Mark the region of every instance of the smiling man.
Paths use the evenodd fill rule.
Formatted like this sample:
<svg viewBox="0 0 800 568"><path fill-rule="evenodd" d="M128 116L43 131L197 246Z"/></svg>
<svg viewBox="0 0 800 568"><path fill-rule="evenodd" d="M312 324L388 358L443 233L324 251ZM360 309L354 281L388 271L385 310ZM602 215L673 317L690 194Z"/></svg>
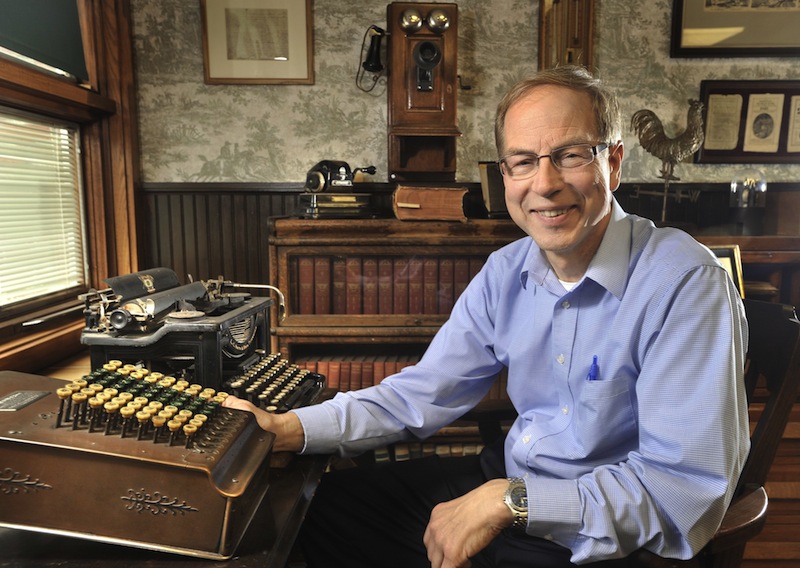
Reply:
<svg viewBox="0 0 800 568"><path fill-rule="evenodd" d="M742 375L747 333L743 308L735 286L712 254L686 234L625 213L612 196L620 182L624 151L617 99L594 77L578 66L546 70L514 87L498 106L495 134L509 213L528 236L496 251L466 289L420 362L368 389L337 395L331 402L272 416L232 397L225 404L255 412L262 428L276 432L278 449L351 455L394 442L429 436L480 402L503 367L508 371L507 394L520 414L506 436L475 457L426 459L326 473L312 504L301 535L308 566L416 567L568 567L574 563L628 567L627 555L642 547L666 557L692 557L714 534L729 502L749 447L749 433Z"/></svg>
<svg viewBox="0 0 800 568"><path fill-rule="evenodd" d="M588 93L549 84L533 89L534 81L518 85L505 101L511 102L514 94L519 91L519 100L501 107L497 131L499 147L502 154L500 165L505 180L507 208L513 220L530 235L545 254L560 279L574 282L581 278L598 248L611 218L612 192L619 186L624 149L619 132L599 132L593 112L593 101Z"/></svg>

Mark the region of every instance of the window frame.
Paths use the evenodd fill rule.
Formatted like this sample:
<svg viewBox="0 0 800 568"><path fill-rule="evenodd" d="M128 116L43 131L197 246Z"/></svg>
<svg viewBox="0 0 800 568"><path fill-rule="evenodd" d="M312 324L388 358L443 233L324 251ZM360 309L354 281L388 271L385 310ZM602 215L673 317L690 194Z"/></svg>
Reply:
<svg viewBox="0 0 800 568"><path fill-rule="evenodd" d="M89 81L84 85L8 59L0 58L0 104L28 112L80 124L81 164L85 198L86 249L89 266L88 287L102 288L105 277L138 271L135 194L138 178L134 76L129 0L78 0ZM76 297L59 301L40 309L36 309L0 323L0 368L34 373L85 348L79 342L84 322L79 301Z"/></svg>
<svg viewBox="0 0 800 568"><path fill-rule="evenodd" d="M80 129L80 142L82 150L80 160L82 171L85 210L84 216L87 261L90 268L105 252L92 237L91 227L100 221L97 215L98 200L102 202L103 196L97 183L98 173L102 179L102 166L85 151L87 147L98 147L100 131L98 127L114 108L113 102L70 81L7 59L0 58L0 105L24 112L48 117L77 124ZM52 332L74 321L80 307L76 294L73 298L55 297L52 303L28 302L29 309L17 309L14 316L0 322L0 342L15 344L37 333ZM91 268L88 279L91 284L93 276ZM2 359L2 346L0 346L0 362Z"/></svg>

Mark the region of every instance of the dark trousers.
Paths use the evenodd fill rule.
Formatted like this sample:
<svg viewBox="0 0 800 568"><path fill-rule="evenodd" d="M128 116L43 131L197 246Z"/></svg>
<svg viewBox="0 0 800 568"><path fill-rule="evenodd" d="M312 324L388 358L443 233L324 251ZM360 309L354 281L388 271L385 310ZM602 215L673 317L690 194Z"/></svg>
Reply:
<svg viewBox="0 0 800 568"><path fill-rule="evenodd" d="M491 478L504 477L502 457L488 448L481 456L440 458L435 456L407 461L332 471L324 475L315 495L300 534L299 541L308 567L403 568L429 567L423 536L431 511L436 504L463 495ZM471 561L473 568L493 567L512 568L558 568L575 566L569 562L570 551L554 543L507 529ZM628 566L626 560L595 564L606 568Z"/></svg>

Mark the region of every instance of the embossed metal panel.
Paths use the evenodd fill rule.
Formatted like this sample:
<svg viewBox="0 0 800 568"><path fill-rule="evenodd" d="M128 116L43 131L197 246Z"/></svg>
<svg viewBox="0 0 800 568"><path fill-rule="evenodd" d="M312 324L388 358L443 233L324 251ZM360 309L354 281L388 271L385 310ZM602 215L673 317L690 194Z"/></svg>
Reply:
<svg viewBox="0 0 800 568"><path fill-rule="evenodd" d="M59 418L60 401L54 392L66 383L55 379L8 371L0 371L0 526L69 535L93 540L212 559L231 558L268 487L269 457L275 436L260 429L251 414L221 407L209 420L202 437L187 445L180 437L170 443L168 435L154 441L151 434L140 439L134 427L124 435L106 433L102 427L90 432L87 425Z"/></svg>

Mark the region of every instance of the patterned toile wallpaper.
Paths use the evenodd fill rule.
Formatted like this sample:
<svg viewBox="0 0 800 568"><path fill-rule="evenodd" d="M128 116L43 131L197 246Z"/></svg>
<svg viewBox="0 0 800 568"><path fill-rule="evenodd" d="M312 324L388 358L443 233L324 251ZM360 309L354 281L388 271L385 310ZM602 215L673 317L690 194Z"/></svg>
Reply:
<svg viewBox="0 0 800 568"><path fill-rule="evenodd" d="M387 0L313 0L315 85L204 85L200 0L131 0L134 31L142 174L144 182L303 182L307 170L321 159L346 160L352 167L375 165L378 170L372 181L387 182L386 89L383 81L369 95L356 88L355 81L363 36L369 25L385 26ZM655 109L670 134L678 134L686 124L687 99L698 97L701 79L800 79L799 58L670 59L669 55L671 0L596 0L595 65L621 96L626 122L639 108ZM479 181L477 161L495 159L492 125L495 106L506 88L537 69L538 0L459 0L459 74L471 89L459 92L458 125L463 135L458 142L458 181ZM641 149L633 132L625 134L626 156L623 182L658 182L659 160ZM679 164L676 171L682 182L727 182L746 165ZM794 182L800 178L800 164L758 166L770 181Z"/></svg>

